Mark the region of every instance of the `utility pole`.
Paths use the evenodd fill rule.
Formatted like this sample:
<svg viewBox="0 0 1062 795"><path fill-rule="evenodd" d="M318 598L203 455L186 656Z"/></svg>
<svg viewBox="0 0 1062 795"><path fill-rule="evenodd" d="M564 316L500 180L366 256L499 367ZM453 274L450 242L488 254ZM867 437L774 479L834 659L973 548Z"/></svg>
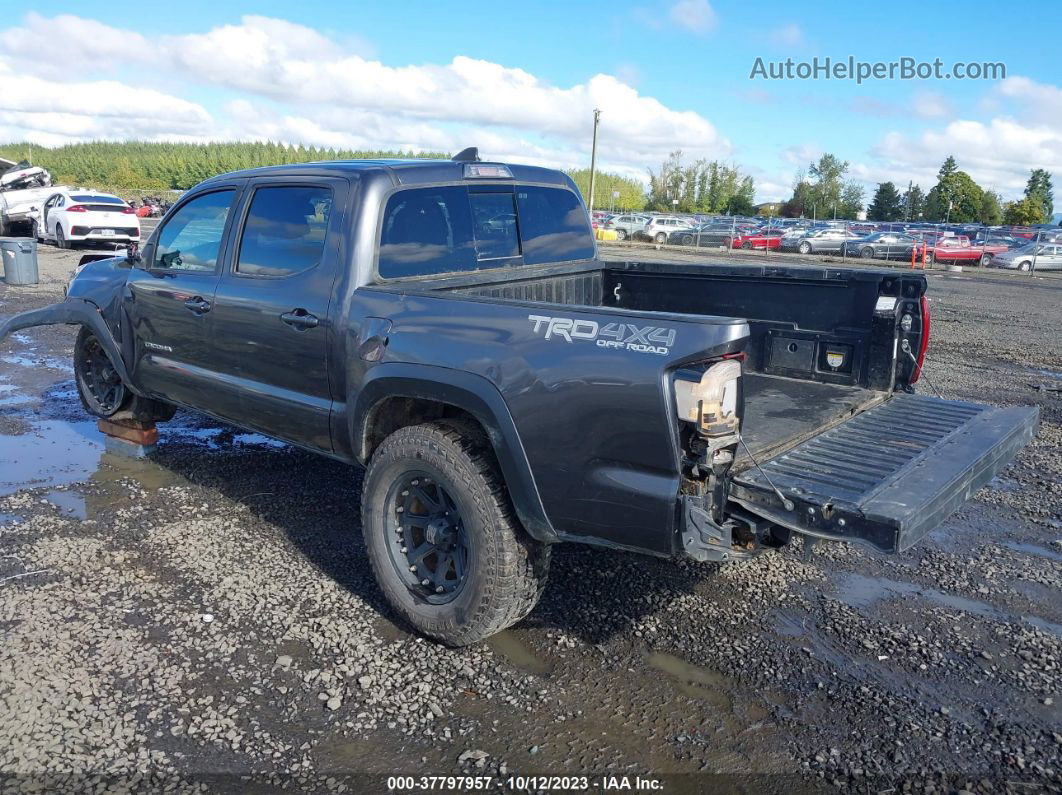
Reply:
<svg viewBox="0 0 1062 795"><path fill-rule="evenodd" d="M907 223L910 219L910 200L911 194L913 187L913 180L909 180L909 185L906 198L905 205L905 217L904 219Z"/></svg>
<svg viewBox="0 0 1062 795"><path fill-rule="evenodd" d="M598 108L593 110L594 117L591 161L590 170L589 196L588 198L589 212L593 212L594 197L596 176L595 167L596 169L596 156L597 134L601 111Z"/></svg>

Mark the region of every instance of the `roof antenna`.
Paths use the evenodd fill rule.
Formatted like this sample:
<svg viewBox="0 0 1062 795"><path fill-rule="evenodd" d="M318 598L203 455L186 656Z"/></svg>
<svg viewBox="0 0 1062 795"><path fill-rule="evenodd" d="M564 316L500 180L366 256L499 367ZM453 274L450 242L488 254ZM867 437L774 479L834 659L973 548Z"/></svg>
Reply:
<svg viewBox="0 0 1062 795"><path fill-rule="evenodd" d="M457 162L481 162L477 147L468 147L452 157L452 161Z"/></svg>

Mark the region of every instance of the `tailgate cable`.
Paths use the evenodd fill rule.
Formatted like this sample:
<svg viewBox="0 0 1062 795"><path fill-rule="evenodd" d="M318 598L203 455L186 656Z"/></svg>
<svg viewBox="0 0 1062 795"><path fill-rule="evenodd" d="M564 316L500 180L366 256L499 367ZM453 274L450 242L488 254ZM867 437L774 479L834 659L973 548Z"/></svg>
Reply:
<svg viewBox="0 0 1062 795"><path fill-rule="evenodd" d="M912 352L911 347L908 341L905 338L901 343L901 350L907 354L914 364L917 371L920 377L924 378L940 399L944 399L942 394L925 374L924 367L919 367L917 359Z"/></svg>
<svg viewBox="0 0 1062 795"><path fill-rule="evenodd" d="M780 490L774 484L753 455L741 434L737 438L748 456L756 468L782 502L784 508L788 511L794 510L795 505L790 499L786 498Z"/></svg>

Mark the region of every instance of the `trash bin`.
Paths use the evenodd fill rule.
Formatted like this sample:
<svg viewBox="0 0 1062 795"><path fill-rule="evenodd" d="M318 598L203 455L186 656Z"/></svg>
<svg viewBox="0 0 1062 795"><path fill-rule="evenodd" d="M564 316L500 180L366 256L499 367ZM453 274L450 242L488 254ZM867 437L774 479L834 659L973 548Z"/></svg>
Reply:
<svg viewBox="0 0 1062 795"><path fill-rule="evenodd" d="M36 246L38 242L33 238L0 237L0 256L3 262L3 272L5 282L10 285L36 285L39 281Z"/></svg>

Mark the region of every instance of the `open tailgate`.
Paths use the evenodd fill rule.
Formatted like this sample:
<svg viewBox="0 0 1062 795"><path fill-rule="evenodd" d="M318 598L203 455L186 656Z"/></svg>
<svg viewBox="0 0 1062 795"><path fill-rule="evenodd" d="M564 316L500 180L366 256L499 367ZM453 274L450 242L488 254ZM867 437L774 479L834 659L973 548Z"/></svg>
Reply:
<svg viewBox="0 0 1062 795"><path fill-rule="evenodd" d="M900 552L912 546L972 496L1013 458L1035 433L1040 411L1035 407L1002 408L917 395L900 394L804 442L756 467L750 467L735 476L729 498L754 514L807 535L836 540L863 541L885 552ZM788 510L772 487L772 483L793 507Z"/></svg>

